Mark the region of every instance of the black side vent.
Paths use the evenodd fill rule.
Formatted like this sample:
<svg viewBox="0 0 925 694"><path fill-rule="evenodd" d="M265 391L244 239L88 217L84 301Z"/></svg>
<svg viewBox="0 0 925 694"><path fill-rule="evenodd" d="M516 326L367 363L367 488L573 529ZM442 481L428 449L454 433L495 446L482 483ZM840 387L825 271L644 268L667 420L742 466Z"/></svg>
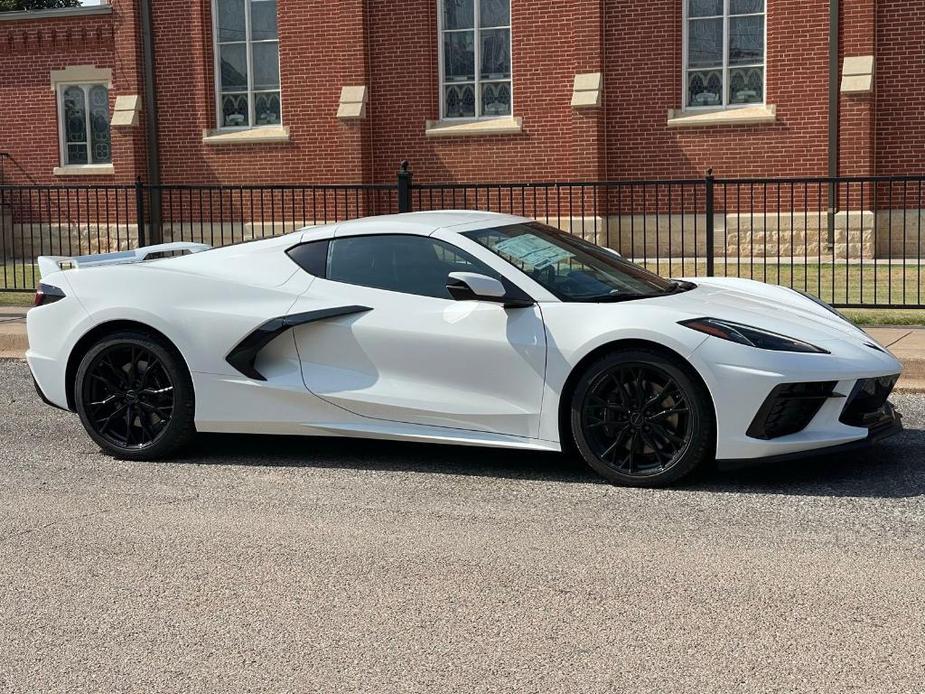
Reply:
<svg viewBox="0 0 925 694"><path fill-rule="evenodd" d="M753 420L747 432L749 437L767 440L796 433L803 430L815 416L826 400L832 397L837 381L783 384L774 388L766 399Z"/></svg>
<svg viewBox="0 0 925 694"><path fill-rule="evenodd" d="M899 377L898 375L883 377L859 380L852 391L840 419L842 423L851 426L874 428L880 423L891 418L887 401Z"/></svg>

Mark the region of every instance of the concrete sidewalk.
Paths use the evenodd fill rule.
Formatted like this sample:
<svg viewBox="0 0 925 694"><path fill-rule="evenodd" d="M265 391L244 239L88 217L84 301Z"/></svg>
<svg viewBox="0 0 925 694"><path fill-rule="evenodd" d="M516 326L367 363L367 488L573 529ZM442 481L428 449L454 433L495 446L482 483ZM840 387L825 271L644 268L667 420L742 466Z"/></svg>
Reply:
<svg viewBox="0 0 925 694"><path fill-rule="evenodd" d="M867 332L881 344L887 347L904 365L904 374L898 385L899 390L907 392L925 392L925 327L890 327L866 328ZM25 319L26 307L0 307L0 358L22 358L28 345L25 327Z"/></svg>

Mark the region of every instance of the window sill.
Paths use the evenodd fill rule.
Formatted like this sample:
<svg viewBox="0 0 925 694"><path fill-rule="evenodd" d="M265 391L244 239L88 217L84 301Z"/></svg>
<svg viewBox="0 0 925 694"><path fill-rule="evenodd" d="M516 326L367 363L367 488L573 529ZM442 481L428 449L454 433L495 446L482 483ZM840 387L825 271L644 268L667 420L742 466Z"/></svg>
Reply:
<svg viewBox="0 0 925 694"><path fill-rule="evenodd" d="M703 112L669 109L667 124L669 128L714 126L733 125L751 125L772 124L776 122L776 105L762 105L752 107Z"/></svg>
<svg viewBox="0 0 925 694"><path fill-rule="evenodd" d="M425 131L426 137L463 137L489 135L504 135L523 134L522 117L503 117L498 118L475 120L457 120L426 121Z"/></svg>
<svg viewBox="0 0 925 694"><path fill-rule="evenodd" d="M53 168L53 175L58 176L81 176L114 175L114 168L112 164L93 164L89 165L70 165Z"/></svg>
<svg viewBox="0 0 925 694"><path fill-rule="evenodd" d="M285 126L263 126L254 128L230 131L222 130L203 130L203 143L210 145L230 145L276 143L286 143L290 142L289 133L289 128Z"/></svg>

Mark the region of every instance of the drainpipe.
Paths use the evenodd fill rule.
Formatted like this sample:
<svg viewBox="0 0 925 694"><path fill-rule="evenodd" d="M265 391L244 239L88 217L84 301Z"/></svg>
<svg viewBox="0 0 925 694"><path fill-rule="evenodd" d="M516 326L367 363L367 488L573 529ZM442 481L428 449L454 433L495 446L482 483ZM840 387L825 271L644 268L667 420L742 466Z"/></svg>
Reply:
<svg viewBox="0 0 925 694"><path fill-rule="evenodd" d="M839 169L839 53L839 0L830 0L829 62L829 97L828 120L828 177L833 178L838 177ZM837 184L830 181L829 188L828 233L828 244L835 244L835 218L837 203Z"/></svg>
<svg viewBox="0 0 925 694"><path fill-rule="evenodd" d="M147 182L150 187L149 212L150 232L147 238L154 244L162 242L161 214L160 167L157 124L158 120L155 80L154 45L152 26L151 0L140 0L139 6L143 59L143 78L146 137L146 153L148 176Z"/></svg>

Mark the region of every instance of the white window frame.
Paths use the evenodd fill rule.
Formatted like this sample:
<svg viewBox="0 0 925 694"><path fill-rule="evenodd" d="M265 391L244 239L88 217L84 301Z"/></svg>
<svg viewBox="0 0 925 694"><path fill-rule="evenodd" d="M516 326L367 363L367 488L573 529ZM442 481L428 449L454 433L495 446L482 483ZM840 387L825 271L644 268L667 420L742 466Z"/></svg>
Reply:
<svg viewBox="0 0 925 694"><path fill-rule="evenodd" d="M768 47L767 42L768 12L768 0L764 1L764 12L733 16L763 16L764 38L763 36L764 58L763 63L729 66L729 50L730 0L723 0L723 27L722 70L723 80L722 93L723 99L722 104L699 106L688 106L688 74L692 68L689 68L689 0L682 0L683 5L682 50L682 111L699 112L759 107L767 104ZM729 70L756 67L760 65L763 69L762 101L740 104L729 103ZM694 19L719 18L718 14ZM704 68L693 68L694 71L702 71Z"/></svg>
<svg viewBox="0 0 925 694"><path fill-rule="evenodd" d="M245 26L245 41L232 42L228 41L222 43L243 43L245 47L247 72L247 90L231 93L248 95L248 124L241 126L228 126L223 123L221 72L221 57L218 21L218 0L211 0L212 22L212 39L215 99L215 119L217 131L240 131L261 128L280 128L284 122L284 115L283 111L281 58L279 58L279 38L278 23L279 1L277 0L277 38L253 41L251 31L251 2L260 2L265 0L244 0ZM278 90L280 101L280 120L278 124L256 125L256 112L255 91L253 83L253 53L252 46L256 43L276 43L279 62L278 73L281 81ZM273 90L255 90L260 92L275 91Z"/></svg>
<svg viewBox="0 0 925 694"><path fill-rule="evenodd" d="M474 31L474 81L470 83L475 87L476 117L447 117L445 109L445 88L449 85L465 85L471 82L445 82L445 71L444 31L443 24L444 20L445 0L437 0L437 14L439 69L439 106L440 120L451 122L461 122L495 120L512 118L514 113L514 67L513 44L513 6L513 0L509 4L509 24L504 26L488 27L480 27L481 0L474 0L474 29L445 30L450 33ZM481 80L481 45L480 34L482 30L499 29L507 28L509 36L509 54L511 58L510 77L507 81L510 83L511 102L511 113L507 115L481 115L481 82L497 82L506 80Z"/></svg>
<svg viewBox="0 0 925 694"><path fill-rule="evenodd" d="M108 83L96 81L92 82L76 81L72 82L60 82L55 85L58 113L58 129L60 166L70 168L88 166L112 165L112 152L111 125L110 129L110 158L108 162L94 162L92 154L92 131L90 109L89 92L91 88L101 86L107 90L107 101L109 97L110 87ZM86 136L85 145L87 149L87 162L83 164L68 163L67 150L68 145L66 134L64 99L64 91L72 87L79 87L83 91L85 114L85 122ZM109 123L109 109L107 105L107 123Z"/></svg>

